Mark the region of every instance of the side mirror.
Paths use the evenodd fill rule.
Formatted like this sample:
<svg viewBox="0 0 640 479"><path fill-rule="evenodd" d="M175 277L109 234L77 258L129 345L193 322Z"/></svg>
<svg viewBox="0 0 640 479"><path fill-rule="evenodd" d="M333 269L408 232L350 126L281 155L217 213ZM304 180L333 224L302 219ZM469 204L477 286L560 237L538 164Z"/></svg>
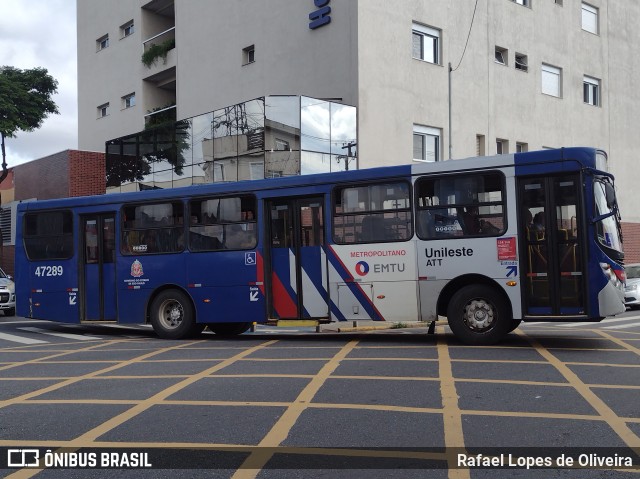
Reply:
<svg viewBox="0 0 640 479"><path fill-rule="evenodd" d="M606 198L607 206L610 210L614 210L614 208L616 204L616 194L613 186L609 183L605 183L605 194Z"/></svg>

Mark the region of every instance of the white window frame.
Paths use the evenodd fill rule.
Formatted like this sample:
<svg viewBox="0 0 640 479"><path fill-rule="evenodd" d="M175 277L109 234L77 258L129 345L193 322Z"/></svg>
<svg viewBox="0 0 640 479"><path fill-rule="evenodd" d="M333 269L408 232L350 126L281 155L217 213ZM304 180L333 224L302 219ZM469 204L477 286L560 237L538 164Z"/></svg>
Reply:
<svg viewBox="0 0 640 479"><path fill-rule="evenodd" d="M135 31L135 27L134 20L131 20L120 27L121 33L121 38L125 38L131 36Z"/></svg>
<svg viewBox="0 0 640 479"><path fill-rule="evenodd" d="M582 2L581 16L581 20L582 30L586 31L593 34L598 35L599 33L599 10L598 8L584 2Z"/></svg>
<svg viewBox="0 0 640 479"><path fill-rule="evenodd" d="M277 138L275 138L275 151L290 151L290 145L288 141Z"/></svg>
<svg viewBox="0 0 640 479"><path fill-rule="evenodd" d="M529 151L528 144L529 143L521 142L516 142L516 153L520 153L527 152Z"/></svg>
<svg viewBox="0 0 640 479"><path fill-rule="evenodd" d="M543 63L541 70L541 90L543 94L559 98L562 98L562 69L548 64Z"/></svg>
<svg viewBox="0 0 640 479"><path fill-rule="evenodd" d="M496 141L496 154L500 155L501 154L508 154L509 152L509 141L505 139L497 138Z"/></svg>
<svg viewBox="0 0 640 479"><path fill-rule="evenodd" d="M255 45L250 45L252 46L245 47L243 50L243 65L247 65L251 64L255 62Z"/></svg>
<svg viewBox="0 0 640 479"><path fill-rule="evenodd" d="M110 35L106 34L96 40L96 51L101 51L109 47L109 36Z"/></svg>
<svg viewBox="0 0 640 479"><path fill-rule="evenodd" d="M412 58L429 63L440 65L441 51L440 53L442 35L440 30L420 24L414 22L412 25ZM417 56L414 51L415 39L419 37L420 44L420 52ZM433 57L427 55L427 42L424 41L428 39L431 43L430 53Z"/></svg>
<svg viewBox="0 0 640 479"><path fill-rule="evenodd" d="M412 150L414 150L413 145L417 136L421 137L422 146L420 158L415 158L415 154L411 155L414 156L413 161L424 162L435 162L440 161L441 156L440 154L442 133L441 129L432 127L413 124L413 133ZM435 140L435 148L433 152L428 151L428 139Z"/></svg>
<svg viewBox="0 0 640 479"><path fill-rule="evenodd" d="M122 108L125 109L131 108L135 106L136 104L136 97L135 92L130 94L129 94L122 97Z"/></svg>
<svg viewBox="0 0 640 479"><path fill-rule="evenodd" d="M97 106L97 115L98 119L107 117L109 114L110 105L108 101L107 103Z"/></svg>
<svg viewBox="0 0 640 479"><path fill-rule="evenodd" d="M495 54L494 59L495 63L506 66L508 66L508 50L502 47L496 46L495 47Z"/></svg>
<svg viewBox="0 0 640 479"><path fill-rule="evenodd" d="M515 55L515 59L514 63L515 69L516 69L523 72L528 72L528 56L524 54L518 53L516 51Z"/></svg>
<svg viewBox="0 0 640 479"><path fill-rule="evenodd" d="M531 7L531 0L511 0L515 3L519 5L521 5L525 7Z"/></svg>
<svg viewBox="0 0 640 479"><path fill-rule="evenodd" d="M601 100L601 84L600 80L590 76L584 75L583 80L583 99L584 103L594 106L600 106Z"/></svg>

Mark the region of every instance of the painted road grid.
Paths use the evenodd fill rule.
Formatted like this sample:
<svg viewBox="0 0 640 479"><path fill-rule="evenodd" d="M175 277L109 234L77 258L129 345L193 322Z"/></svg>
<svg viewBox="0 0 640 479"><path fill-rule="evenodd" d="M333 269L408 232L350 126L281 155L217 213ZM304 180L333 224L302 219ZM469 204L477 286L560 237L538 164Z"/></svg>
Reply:
<svg viewBox="0 0 640 479"><path fill-rule="evenodd" d="M630 311L613 322L556 324L548 323L524 324L497 346L472 348L458 342L444 323L430 336L425 327L338 332L339 325L327 325L320 329L259 327L236 338L220 338L210 333L185 341L159 340L148 326L72 325L0 317L0 476L15 478L157 477L284 478L315 477L428 478L627 478L640 477L640 316ZM67 460L46 468L29 467L35 453L43 465L48 450L50 459ZM573 467L558 467L557 461L574 461ZM115 462L101 464L103 454ZM623 461L632 457L633 468Z"/></svg>

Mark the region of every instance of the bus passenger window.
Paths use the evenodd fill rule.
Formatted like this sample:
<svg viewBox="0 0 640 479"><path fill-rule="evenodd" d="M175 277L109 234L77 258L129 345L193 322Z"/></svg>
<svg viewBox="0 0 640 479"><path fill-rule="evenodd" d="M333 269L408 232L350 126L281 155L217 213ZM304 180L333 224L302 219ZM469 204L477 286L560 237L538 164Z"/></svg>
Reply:
<svg viewBox="0 0 640 479"><path fill-rule="evenodd" d="M436 177L423 177L418 179L415 186L417 229L418 237L425 240L432 239L495 236L501 235L506 230L506 222L504 206L503 177L499 172L471 175L451 175Z"/></svg>
<svg viewBox="0 0 640 479"><path fill-rule="evenodd" d="M407 183L403 182L385 183L364 186L335 188L334 193L333 230L333 240L339 244L345 244L406 241L412 238L412 215L410 201L410 191Z"/></svg>

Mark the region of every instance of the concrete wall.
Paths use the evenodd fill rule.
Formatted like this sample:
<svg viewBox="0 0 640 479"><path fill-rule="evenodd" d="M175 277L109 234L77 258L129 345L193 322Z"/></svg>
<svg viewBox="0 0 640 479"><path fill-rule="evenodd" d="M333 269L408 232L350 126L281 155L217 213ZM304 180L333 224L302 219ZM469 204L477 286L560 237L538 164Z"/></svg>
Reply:
<svg viewBox="0 0 640 479"><path fill-rule="evenodd" d="M609 46L605 0L590 3L601 7L601 35L597 36L581 30L580 2L567 2L561 7L550 1L536 1L532 9L504 0L489 0L479 3L464 58L460 64L473 13L473 2L448 2L445 8L440 0L426 0L419 2L399 2L392 8L383 0L360 2L358 22L359 46L359 126L360 160L362 166L411 162L411 135L413 123L442 129L442 158L448 158L448 63L457 68L452 74L452 115L453 159L476 155L476 135L485 135L488 154L496 154L496 138L509 140L510 151L515 151L516 142L527 143L530 150L551 147L583 145L609 149L609 104L605 100L600 108L584 104L582 97L582 81L585 74L602 79L606 93L609 86ZM436 65L413 59L411 53L411 29L413 21L442 30L442 65ZM543 62L562 68L563 91L561 99L541 93L541 66ZM528 55L529 68L526 73L514 67L516 52ZM507 66L495 63L495 46L508 49Z"/></svg>
<svg viewBox="0 0 640 479"><path fill-rule="evenodd" d="M330 5L332 10L331 23L314 31L308 28L308 15L315 9L313 1L299 0L257 0L231 1L189 0L176 3L176 40L179 58L177 90L178 118L186 118L251 99L267 95L308 95L318 98L340 98L344 103L353 104L357 102L357 2L350 0L333 0ZM243 65L243 48L255 45L255 63Z"/></svg>
<svg viewBox="0 0 640 479"><path fill-rule="evenodd" d="M139 101L143 76L145 66L141 63L142 47L142 38L140 25L141 11L139 2L128 0L110 0L106 2L98 0L82 0L77 2L78 114L78 149L83 150L104 152L105 141L140 130L144 127L143 117L145 113L139 104L127 110L122 109L122 97L134 92ZM120 26L133 19L135 34L121 39ZM110 47L96 52L96 40L109 33ZM97 106L110 102L110 115L104 118L97 118Z"/></svg>

